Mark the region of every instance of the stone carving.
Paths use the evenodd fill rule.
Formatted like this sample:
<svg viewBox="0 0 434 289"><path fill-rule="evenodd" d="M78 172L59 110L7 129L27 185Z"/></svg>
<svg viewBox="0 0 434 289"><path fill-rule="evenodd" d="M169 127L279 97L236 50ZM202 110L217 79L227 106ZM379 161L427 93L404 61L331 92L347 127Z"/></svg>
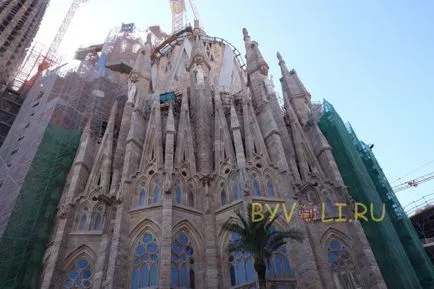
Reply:
<svg viewBox="0 0 434 289"><path fill-rule="evenodd" d="M195 63L193 66L193 72L195 73L196 79L196 83L199 87L199 85L204 85L206 74L205 76L205 71L203 69L201 64L200 63L198 64Z"/></svg>
<svg viewBox="0 0 434 289"><path fill-rule="evenodd" d="M271 95L275 93L274 86L271 80L267 77L265 77L264 80L264 84L266 89L267 95Z"/></svg>
<svg viewBox="0 0 434 289"><path fill-rule="evenodd" d="M127 103L132 103L134 106L135 101L135 97L137 92L137 89L135 84L133 80L131 79L129 79L128 82L128 98Z"/></svg>
<svg viewBox="0 0 434 289"><path fill-rule="evenodd" d="M165 179L163 183L163 192L167 193L171 193L173 186L172 174L171 173L167 173Z"/></svg>

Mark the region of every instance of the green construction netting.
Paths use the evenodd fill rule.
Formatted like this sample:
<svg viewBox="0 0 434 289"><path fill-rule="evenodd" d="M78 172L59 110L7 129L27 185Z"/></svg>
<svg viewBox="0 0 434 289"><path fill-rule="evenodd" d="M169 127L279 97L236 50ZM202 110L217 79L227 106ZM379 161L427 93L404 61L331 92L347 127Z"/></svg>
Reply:
<svg viewBox="0 0 434 289"><path fill-rule="evenodd" d="M333 154L345 183L353 199L357 202L374 205L375 216L380 216L382 203L386 206L386 216L382 222L366 221L361 221L364 230L386 283L389 289L434 289L434 272L433 267L419 240L415 231L403 210L379 165L369 147L359 140L350 126L346 126L331 104L325 101L323 105L323 113L318 123L321 130L332 148Z"/></svg>
<svg viewBox="0 0 434 289"><path fill-rule="evenodd" d="M37 289L40 270L49 236L55 220L57 206L66 182L67 175L71 167L79 142L81 132L48 125L17 199L6 230L0 241L0 288L5 289Z"/></svg>

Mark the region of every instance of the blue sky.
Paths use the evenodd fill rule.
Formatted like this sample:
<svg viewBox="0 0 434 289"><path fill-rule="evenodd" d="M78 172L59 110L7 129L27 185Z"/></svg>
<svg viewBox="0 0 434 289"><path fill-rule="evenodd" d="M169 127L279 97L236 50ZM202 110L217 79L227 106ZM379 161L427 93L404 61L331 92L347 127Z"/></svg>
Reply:
<svg viewBox="0 0 434 289"><path fill-rule="evenodd" d="M366 0L362 1L334 0L272 0L268 1L250 0L196 0L205 31L210 35L224 38L244 52L241 28L246 26L253 40L259 41L259 47L270 66L276 85L280 76L275 52L280 51L289 68L295 68L306 87L311 92L313 101L320 101L324 98L331 102L345 121L350 121L359 138L366 142L375 144L374 152L391 183L402 177L396 184L434 171L434 161L413 173L408 174L434 159L434 86L434 0ZM77 47L103 41L110 29L123 23L134 22L137 27L144 30L148 25L159 24L166 32L171 30L171 14L168 0L90 0L80 7L60 48L63 54L71 56ZM72 0L51 0L36 40L49 46ZM426 195L434 193L434 179L415 188L396 193L403 206Z"/></svg>

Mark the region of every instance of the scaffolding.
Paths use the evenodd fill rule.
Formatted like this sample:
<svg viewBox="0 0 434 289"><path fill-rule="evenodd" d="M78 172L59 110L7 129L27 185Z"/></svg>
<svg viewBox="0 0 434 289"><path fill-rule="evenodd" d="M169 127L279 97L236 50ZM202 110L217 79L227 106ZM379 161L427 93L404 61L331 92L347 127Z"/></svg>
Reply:
<svg viewBox="0 0 434 289"><path fill-rule="evenodd" d="M319 126L332 148L333 154L348 190L354 201L366 204L373 204L375 216L380 216L382 204L385 204L386 212L383 222L361 221L364 230L384 278L389 288L398 289L407 289L418 288L429 289L434 288L434 272L433 267L412 225L398 201L384 174L369 147L358 139L350 125L345 125L330 103L324 101L322 109L322 114L318 122Z"/></svg>
<svg viewBox="0 0 434 289"><path fill-rule="evenodd" d="M83 62L74 61L50 70L37 81L30 90L14 123L0 151L0 213L0 279L0 289L39 288L38 280L43 257L50 234L54 224L59 200L67 183L67 177L79 144L81 132L88 121L91 122L92 137L101 138L108 120L110 110L116 100L121 106L126 102L127 88L127 76L98 66L98 59L90 54ZM120 122L121 113L118 117Z"/></svg>

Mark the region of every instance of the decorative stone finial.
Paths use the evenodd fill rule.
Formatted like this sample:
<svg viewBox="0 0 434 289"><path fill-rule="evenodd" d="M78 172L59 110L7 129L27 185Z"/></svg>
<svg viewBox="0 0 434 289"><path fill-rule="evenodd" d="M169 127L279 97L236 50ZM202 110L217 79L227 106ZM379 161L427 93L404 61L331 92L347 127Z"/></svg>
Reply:
<svg viewBox="0 0 434 289"><path fill-rule="evenodd" d="M284 61L280 53L281 52L277 52L277 57L279 61L280 62L284 62Z"/></svg>
<svg viewBox="0 0 434 289"><path fill-rule="evenodd" d="M146 43L151 43L151 33L148 33L147 36Z"/></svg>
<svg viewBox="0 0 434 289"><path fill-rule="evenodd" d="M249 36L248 32L246 28L244 28L242 29L244 38L245 40L248 36L249 38Z"/></svg>

